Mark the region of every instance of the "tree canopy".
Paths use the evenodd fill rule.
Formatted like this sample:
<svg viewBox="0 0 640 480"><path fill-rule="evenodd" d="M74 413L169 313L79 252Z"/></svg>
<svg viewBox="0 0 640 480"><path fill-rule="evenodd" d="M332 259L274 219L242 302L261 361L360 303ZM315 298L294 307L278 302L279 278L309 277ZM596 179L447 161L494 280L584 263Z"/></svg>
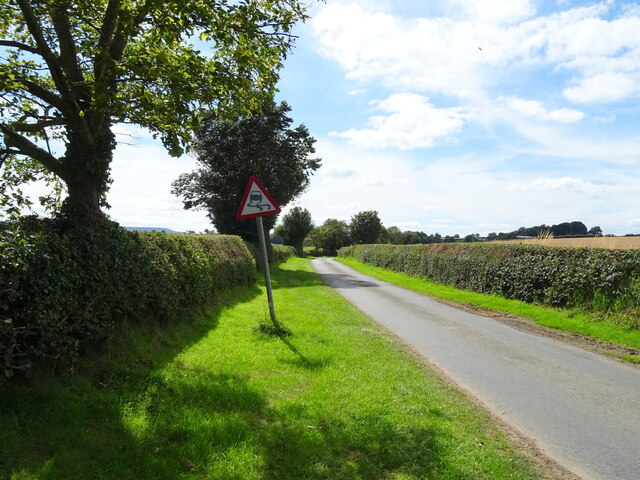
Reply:
<svg viewBox="0 0 640 480"><path fill-rule="evenodd" d="M292 119L286 115L292 109L284 102L278 104L271 102L260 114L254 115L239 114L233 118L220 117L214 113L206 117L196 137L194 147L199 168L193 172L181 175L173 184L173 193L182 197L186 209L197 208L206 210L218 232L239 235L250 241L257 241L257 231L253 220L238 220L234 218L249 178L254 174L265 187L276 202L283 207L305 190L314 171L320 167L321 160L310 156L315 153L314 141L304 124L291 129ZM276 215L263 217L265 232L271 231L276 221Z"/></svg>
<svg viewBox="0 0 640 480"><path fill-rule="evenodd" d="M283 237L285 245L291 245L295 247L298 256L303 256L303 243L307 235L314 227L311 215L309 211L300 207L295 207L283 217L281 228L277 229L279 234Z"/></svg>
<svg viewBox="0 0 640 480"><path fill-rule="evenodd" d="M353 216L349 225L350 231L350 236L353 243L358 244L373 244L378 243L383 232L383 226L377 211L362 211Z"/></svg>
<svg viewBox="0 0 640 480"><path fill-rule="evenodd" d="M317 251L321 250L326 255L336 255L340 248L350 244L349 227L345 221L329 218L322 225L313 229L307 237L307 241L313 245Z"/></svg>
<svg viewBox="0 0 640 480"><path fill-rule="evenodd" d="M5 146L0 151L0 165L20 172L4 176L3 186L10 188L23 179L41 175L62 179L68 190L68 205L72 214L91 219L102 217L100 207L110 182L110 165L115 144L112 125L121 122L140 125L159 137L171 155L179 155L188 149L193 131L199 124L206 109L215 109L219 114L256 109L271 93L278 78L278 71L293 41L291 30L296 21L306 18L304 10L297 0L110 0L3 0L0 5L0 133ZM206 42L213 47L208 52L200 51Z"/></svg>

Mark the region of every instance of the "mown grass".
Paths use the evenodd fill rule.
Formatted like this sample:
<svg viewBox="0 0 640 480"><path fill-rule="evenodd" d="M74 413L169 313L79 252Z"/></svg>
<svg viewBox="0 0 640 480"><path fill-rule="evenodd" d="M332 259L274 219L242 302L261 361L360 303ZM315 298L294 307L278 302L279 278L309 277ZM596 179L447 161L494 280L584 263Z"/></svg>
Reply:
<svg viewBox="0 0 640 480"><path fill-rule="evenodd" d="M272 270L276 311L280 320L293 334L275 338L254 328L270 319L264 289L256 287L234 290L219 298L219 308L185 325L170 325L159 328L130 328L100 354L93 355L74 375L34 379L27 384L0 385L0 478L13 479L297 479L540 479L527 457L514 450L482 410L442 380L332 290L322 284L310 268L309 260L294 258Z"/></svg>
<svg viewBox="0 0 640 480"><path fill-rule="evenodd" d="M351 258L336 258L336 260L362 273L403 287L427 295L449 301L465 303L493 310L510 313L530 320L537 324L564 331L579 333L590 337L619 345L636 349L640 349L640 331L611 323L605 322L599 317L584 311L559 309L530 304L521 301L511 300L495 295L487 295L459 289L377 267L366 265ZM630 355L623 358L630 362L640 361L638 357Z"/></svg>

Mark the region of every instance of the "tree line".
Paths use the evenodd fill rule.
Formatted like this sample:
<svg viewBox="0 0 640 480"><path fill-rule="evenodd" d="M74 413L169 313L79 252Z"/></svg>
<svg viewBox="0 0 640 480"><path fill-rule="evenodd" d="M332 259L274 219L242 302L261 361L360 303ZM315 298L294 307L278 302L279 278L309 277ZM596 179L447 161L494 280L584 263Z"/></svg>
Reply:
<svg viewBox="0 0 640 480"><path fill-rule="evenodd" d="M275 241L294 246L299 255L303 255L303 245L313 246L318 254L335 255L340 248L348 245L385 243L398 245L487 241L515 239L521 237L601 236L603 232L598 225L589 229L580 221L566 222L551 226L543 225L531 227L522 227L511 232L491 233L483 237L476 233L462 237L458 234L442 236L438 233L428 234L422 231L403 231L397 226L384 227L376 211L362 211L352 216L349 222L332 218L325 220L322 225L315 226L310 212L300 207L295 207L284 216L281 223L275 227L272 237Z"/></svg>

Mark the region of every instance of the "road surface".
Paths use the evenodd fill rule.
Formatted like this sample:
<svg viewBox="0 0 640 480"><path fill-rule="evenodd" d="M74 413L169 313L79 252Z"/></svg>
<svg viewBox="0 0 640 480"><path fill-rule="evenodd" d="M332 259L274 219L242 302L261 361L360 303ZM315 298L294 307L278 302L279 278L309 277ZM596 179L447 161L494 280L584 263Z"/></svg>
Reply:
<svg viewBox="0 0 640 480"><path fill-rule="evenodd" d="M427 297L364 275L328 258L313 259L312 265L325 281L359 309L402 339L444 371L446 375L480 400L490 411L534 441L544 453L584 480L640 480L640 370L553 339L517 330L493 319L457 309Z"/></svg>

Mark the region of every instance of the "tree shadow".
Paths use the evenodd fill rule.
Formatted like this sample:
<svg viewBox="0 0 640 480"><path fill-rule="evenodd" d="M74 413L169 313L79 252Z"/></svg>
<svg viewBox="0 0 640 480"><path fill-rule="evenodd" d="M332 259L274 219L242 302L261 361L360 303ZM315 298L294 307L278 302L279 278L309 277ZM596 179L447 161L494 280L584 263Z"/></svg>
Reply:
<svg viewBox="0 0 640 480"><path fill-rule="evenodd" d="M457 479L470 478L463 468L447 466L447 477L437 475L443 467L440 462L442 433L423 427L397 426L383 414L372 413L336 415L309 410L303 405L290 404L282 409L272 407L264 394L239 375L214 375L204 371L191 370L188 378L166 379L151 374L142 390L124 396L121 403L99 401L99 391L92 395L93 404L74 395L71 389L58 398L34 399L27 406L51 412L66 425L57 432L47 431L34 420L28 425L28 433L19 439L1 435L4 446L11 440L20 443L1 455L0 474L2 478L38 478L44 480L85 479L173 479L186 477L224 479L262 478L266 479L295 480L306 478L359 479L389 478L393 472L413 478L438 478ZM76 416L79 410L65 407L65 402L83 403L83 415ZM87 417L93 417L97 408L104 420L85 423ZM82 430L82 435L72 434Z"/></svg>
<svg viewBox="0 0 640 480"><path fill-rule="evenodd" d="M270 267L272 286L274 289L285 288L290 289L325 285L316 273L303 270L284 268L282 264Z"/></svg>

